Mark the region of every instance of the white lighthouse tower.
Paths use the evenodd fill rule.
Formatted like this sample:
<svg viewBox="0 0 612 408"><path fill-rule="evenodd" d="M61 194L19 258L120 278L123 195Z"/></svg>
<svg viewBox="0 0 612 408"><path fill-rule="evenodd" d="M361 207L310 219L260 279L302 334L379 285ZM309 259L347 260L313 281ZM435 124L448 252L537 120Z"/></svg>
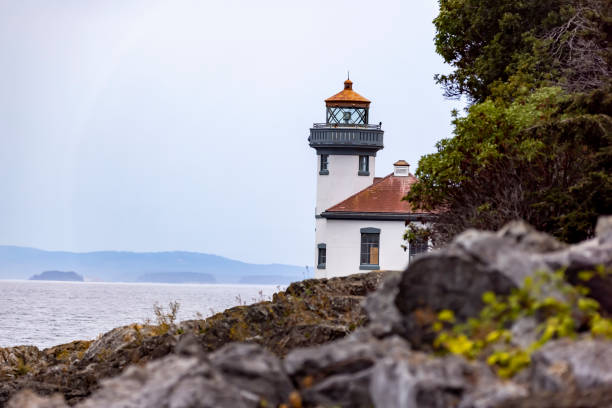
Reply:
<svg viewBox="0 0 612 408"><path fill-rule="evenodd" d="M344 90L325 100L326 110L326 123L314 123L310 130L309 145L317 151L317 188L315 213L316 233L315 277L327 277L324 268L327 253L327 244L323 242L326 235L326 219L320 215L327 209L373 184L375 172L375 159L377 151L383 148L383 131L380 124L372 125L368 124L370 101L352 89L353 82L348 78L344 83Z"/></svg>

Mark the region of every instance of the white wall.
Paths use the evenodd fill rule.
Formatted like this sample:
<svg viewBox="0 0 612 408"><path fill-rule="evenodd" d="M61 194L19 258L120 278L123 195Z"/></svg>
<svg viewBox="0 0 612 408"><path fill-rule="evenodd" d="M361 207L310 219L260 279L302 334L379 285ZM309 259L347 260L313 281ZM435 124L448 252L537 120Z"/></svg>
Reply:
<svg viewBox="0 0 612 408"><path fill-rule="evenodd" d="M369 176L358 176L359 155L328 155L328 165L329 175L319 175L321 155L317 155L317 200L316 204L315 215L319 215L320 213L346 199L350 196L372 184L375 172L375 157L370 156L369 163Z"/></svg>
<svg viewBox="0 0 612 408"><path fill-rule="evenodd" d="M379 264L381 270L405 270L409 260L409 255L401 246L403 242L402 237L405 230L405 221L382 221L317 219L317 243L325 243L327 250L326 269L317 269L315 259L315 278L325 278L350 275L350 274L367 272L367 270L360 270L360 262L361 228L371 227L380 229Z"/></svg>

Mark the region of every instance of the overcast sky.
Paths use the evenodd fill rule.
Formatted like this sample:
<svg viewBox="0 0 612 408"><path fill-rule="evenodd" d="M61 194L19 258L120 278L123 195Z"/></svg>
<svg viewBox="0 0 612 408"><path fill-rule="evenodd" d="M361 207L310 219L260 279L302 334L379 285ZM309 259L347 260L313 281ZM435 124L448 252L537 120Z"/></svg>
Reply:
<svg viewBox="0 0 612 408"><path fill-rule="evenodd" d="M434 51L432 21L437 11L437 1L280 1L0 0L0 244L74 251L113 250L147 251L184 250L212 253L249 262L313 264L316 154L306 143L311 124L325 121L324 99L340 91L348 68L356 91L371 100L370 123L384 122L385 147L376 157L377 176L390 174L394 160L407 159L414 172L420 156L434 151L436 141L450 135L450 111L458 102L445 100L432 75L449 70Z"/></svg>

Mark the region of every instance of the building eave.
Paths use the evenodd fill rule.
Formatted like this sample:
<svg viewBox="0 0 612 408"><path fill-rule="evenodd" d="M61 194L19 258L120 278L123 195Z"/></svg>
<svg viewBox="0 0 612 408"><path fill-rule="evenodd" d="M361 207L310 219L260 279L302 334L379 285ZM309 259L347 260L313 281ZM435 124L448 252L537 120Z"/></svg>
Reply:
<svg viewBox="0 0 612 408"><path fill-rule="evenodd" d="M402 221L430 221L434 218L434 214L424 213L393 213L371 212L358 212L336 211L326 211L320 214L321 218L332 219L366 220Z"/></svg>

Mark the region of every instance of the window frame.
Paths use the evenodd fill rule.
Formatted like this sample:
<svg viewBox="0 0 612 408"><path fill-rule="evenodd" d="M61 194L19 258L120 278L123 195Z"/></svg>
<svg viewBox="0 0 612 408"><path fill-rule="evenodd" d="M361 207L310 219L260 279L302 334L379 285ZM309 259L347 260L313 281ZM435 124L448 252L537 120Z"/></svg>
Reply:
<svg viewBox="0 0 612 408"><path fill-rule="evenodd" d="M321 154L320 157L320 167L319 174L322 175L329 175L329 154Z"/></svg>
<svg viewBox="0 0 612 408"><path fill-rule="evenodd" d="M326 269L326 260L327 256L326 251L326 245L325 243L321 243L317 245L317 269Z"/></svg>
<svg viewBox="0 0 612 408"><path fill-rule="evenodd" d="M412 262L414 259L422 254L429 252L429 241L426 237L425 239L421 239L415 242L414 241L409 243L409 262Z"/></svg>
<svg viewBox="0 0 612 408"><path fill-rule="evenodd" d="M367 227L360 229L361 238L360 239L360 249L359 254L360 270L380 270L380 236L381 230L378 228ZM373 263L371 248L377 248L377 256L376 263ZM366 264L364 255L368 258ZM367 250L364 253L364 245ZM375 241L371 240L375 237Z"/></svg>
<svg viewBox="0 0 612 408"><path fill-rule="evenodd" d="M370 156L368 155L360 155L358 161L358 175L361 176L368 176L370 175L369 168L369 161ZM366 164L362 167L362 163Z"/></svg>

